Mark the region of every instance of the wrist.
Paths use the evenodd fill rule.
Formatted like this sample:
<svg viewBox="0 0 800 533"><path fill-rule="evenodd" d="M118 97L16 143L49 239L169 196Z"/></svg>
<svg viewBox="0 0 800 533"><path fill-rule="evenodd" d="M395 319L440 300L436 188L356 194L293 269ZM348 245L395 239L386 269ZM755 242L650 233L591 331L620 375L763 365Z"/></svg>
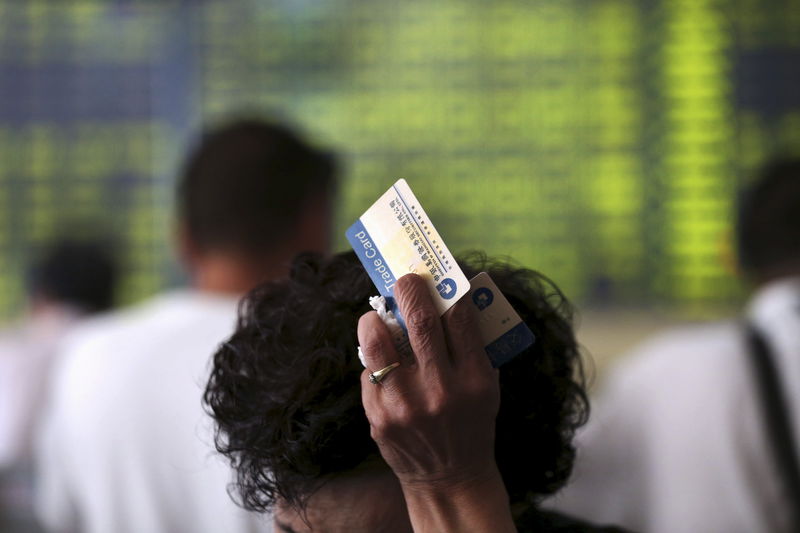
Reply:
<svg viewBox="0 0 800 533"><path fill-rule="evenodd" d="M507 492L496 466L490 469L425 479L402 480L401 485L415 533L434 531L438 533L467 531L480 532L507 532L516 531L512 519Z"/></svg>
<svg viewBox="0 0 800 533"><path fill-rule="evenodd" d="M491 487L497 490L501 489L505 494L505 488L498 470L494 462L479 468L461 469L445 472L428 473L424 475L415 474L397 475L404 493L411 497L433 497L440 494L451 496L461 494L470 494L479 489L483 490L487 487Z"/></svg>

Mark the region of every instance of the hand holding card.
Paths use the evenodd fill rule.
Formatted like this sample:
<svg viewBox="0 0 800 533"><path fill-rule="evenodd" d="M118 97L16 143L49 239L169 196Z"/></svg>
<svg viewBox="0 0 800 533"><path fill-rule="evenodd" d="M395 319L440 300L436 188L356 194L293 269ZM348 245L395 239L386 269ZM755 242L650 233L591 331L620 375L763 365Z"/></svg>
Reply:
<svg viewBox="0 0 800 533"><path fill-rule="evenodd" d="M347 238L382 296L386 297L391 309L396 312L393 305L394 285L399 277L409 273L415 273L422 277L429 288L437 310L441 315L469 291L469 283L422 207L404 179L400 179L369 208L346 232Z"/></svg>
<svg viewBox="0 0 800 533"><path fill-rule="evenodd" d="M394 299L394 288L398 278L409 273L417 273L426 283L437 311L441 315L468 293L479 312L479 333L488 356L496 368L510 360L534 342L534 336L487 274L482 272L468 281L405 180L400 179L377 200L346 232L346 236L386 303L386 310L393 313L404 327L404 321ZM402 343L395 343L399 348L401 344L408 346L407 336Z"/></svg>

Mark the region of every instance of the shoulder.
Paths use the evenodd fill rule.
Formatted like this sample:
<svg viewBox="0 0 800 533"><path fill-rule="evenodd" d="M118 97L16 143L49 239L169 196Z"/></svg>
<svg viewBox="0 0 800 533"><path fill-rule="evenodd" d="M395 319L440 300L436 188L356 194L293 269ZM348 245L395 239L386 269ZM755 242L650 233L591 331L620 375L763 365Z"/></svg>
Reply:
<svg viewBox="0 0 800 533"><path fill-rule="evenodd" d="M65 337L62 343L55 376L57 380L75 379L77 374L101 372L114 363L118 363L126 350L116 350L117 347L128 346L131 338L135 338L137 334L142 334L141 327L158 314L159 302L155 299L145 301L124 309L89 318L78 325Z"/></svg>
<svg viewBox="0 0 800 533"><path fill-rule="evenodd" d="M726 352L741 346L741 326L736 320L693 325L671 329L655 336L640 345L630 352L631 359L648 362L655 364L666 359L673 360L678 359L702 357L712 357L717 354Z"/></svg>
<svg viewBox="0 0 800 533"><path fill-rule="evenodd" d="M673 329L653 337L621 357L619 362L611 370L601 395L615 391L626 391L629 395L638 392L650 395L653 391L651 387L654 381L662 382L683 383L712 376L716 377L735 366L744 349L742 327L735 321L725 321Z"/></svg>
<svg viewBox="0 0 800 533"><path fill-rule="evenodd" d="M125 309L87 320L73 331L63 342L53 375L55 395L62 395L64 400L92 403L92 394L106 393L107 398L115 398L121 395L121 391L137 385L137 379L144 371L152 377L158 369L177 359L190 359L202 367L214 346L232 331L236 312L236 300L207 298L190 291L174 291L150 299Z"/></svg>
<svg viewBox="0 0 800 533"><path fill-rule="evenodd" d="M63 351L69 360L95 360L108 359L117 361L129 353L138 358L147 355L140 348L155 348L166 340L179 336L185 344L190 345L208 338L216 338L232 331L236 314L236 300L208 297L194 291L172 291L152 298L128 308L87 320L73 331L63 343Z"/></svg>
<svg viewBox="0 0 800 533"><path fill-rule="evenodd" d="M25 346L26 338L21 328L13 328L0 331L0 364L6 358L17 358L22 348Z"/></svg>
<svg viewBox="0 0 800 533"><path fill-rule="evenodd" d="M746 356L743 330L738 323L732 321L674 329L653 338L623 357L609 373L593 402L591 420L579 433L578 440L584 445L596 445L600 442L613 442L621 445L627 441L663 433L670 433L669 443L675 444L679 433L685 440L698 436L711 424L718 428L721 424L732 424L740 416L749 415L750 379ZM609 448L608 453L617 453Z"/></svg>

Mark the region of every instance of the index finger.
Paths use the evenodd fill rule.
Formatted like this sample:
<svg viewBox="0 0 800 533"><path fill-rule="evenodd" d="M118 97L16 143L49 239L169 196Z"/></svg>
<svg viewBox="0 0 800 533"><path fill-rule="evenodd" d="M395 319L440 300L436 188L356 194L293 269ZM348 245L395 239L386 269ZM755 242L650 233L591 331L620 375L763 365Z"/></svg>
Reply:
<svg viewBox="0 0 800 533"><path fill-rule="evenodd" d="M408 274L397 280L395 287L395 295L406 324L412 349L420 365L439 367L450 364L450 360L439 313L436 309L426 282L419 276L415 274Z"/></svg>

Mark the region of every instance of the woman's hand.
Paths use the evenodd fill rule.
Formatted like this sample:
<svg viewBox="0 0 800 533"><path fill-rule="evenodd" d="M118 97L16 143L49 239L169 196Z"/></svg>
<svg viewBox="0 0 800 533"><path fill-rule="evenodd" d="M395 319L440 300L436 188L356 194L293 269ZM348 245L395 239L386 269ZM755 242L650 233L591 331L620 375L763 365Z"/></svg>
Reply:
<svg viewBox="0 0 800 533"><path fill-rule="evenodd" d="M391 371L377 384L370 382L370 373L402 360L393 345L389 332L375 312L366 313L359 321L358 337L368 368L362 375L362 399L373 437L383 457L400 481L416 531L513 531L506 493L494 459L495 420L500 402L498 372L493 369L481 343L474 308L468 300L461 300L440 318L423 279L413 274L399 279L395 287L395 295L406 323L414 358Z"/></svg>

